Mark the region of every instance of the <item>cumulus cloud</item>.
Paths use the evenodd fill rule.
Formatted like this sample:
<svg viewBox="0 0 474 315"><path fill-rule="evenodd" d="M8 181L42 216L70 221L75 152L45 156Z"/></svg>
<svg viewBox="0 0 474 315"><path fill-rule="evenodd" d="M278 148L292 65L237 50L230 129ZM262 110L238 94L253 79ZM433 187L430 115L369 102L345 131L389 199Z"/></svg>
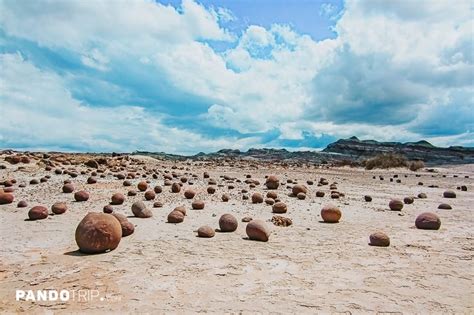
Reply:
<svg viewBox="0 0 474 315"><path fill-rule="evenodd" d="M17 54L1 54L0 59L0 67L3 71L0 80L0 94L2 121L0 125L0 132L2 143L5 147L42 149L59 148L74 151L122 151L147 150L189 154L201 151L214 151L224 147L240 149L259 141L254 136L240 139L229 137L211 138L197 133L164 125L162 117L154 115L142 107L126 105L112 107L92 107L75 100L63 85L62 78L54 73L42 71Z"/></svg>
<svg viewBox="0 0 474 315"><path fill-rule="evenodd" d="M144 149L174 152L198 152L226 147L239 148L303 141L309 137L346 137L354 135L363 138L409 141L426 138L440 144L473 144L473 96L472 11L470 1L458 0L455 5L447 1L435 0L407 1L347 0L344 9L335 15L336 8L324 4L320 14L338 16L335 26L336 38L316 41L307 35L299 34L288 25L249 25L239 33L232 33L224 27L225 23L238 18L225 8L206 7L192 0L183 0L178 8L147 0L108 2L74 1L22 1L2 0L0 4L2 33L12 42L19 38L17 51L27 51L23 56L6 53L2 55L2 117L0 135L5 146L30 146L56 147L67 144L78 150L127 150ZM45 66L35 54L45 48L43 59L51 52L75 64L66 70L52 61ZM165 116L183 122L180 126L169 125ZM215 41L228 43L223 51L214 48ZM29 51L24 42L38 46L34 52ZM234 134L233 139L219 134ZM13 47L3 51L16 52ZM29 142L27 134L34 134ZM52 131L49 125L59 127ZM72 132L59 132L63 128Z"/></svg>

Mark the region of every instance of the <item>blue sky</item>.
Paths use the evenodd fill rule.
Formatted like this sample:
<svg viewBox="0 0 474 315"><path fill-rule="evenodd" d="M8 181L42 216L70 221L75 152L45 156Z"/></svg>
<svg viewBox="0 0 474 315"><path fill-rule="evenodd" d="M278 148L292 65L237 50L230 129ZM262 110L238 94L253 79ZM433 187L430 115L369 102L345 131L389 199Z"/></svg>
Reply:
<svg viewBox="0 0 474 315"><path fill-rule="evenodd" d="M0 147L33 150L100 151L126 151L143 150L190 154L229 148L245 150L251 147L283 147L293 150L318 149L337 139L353 136L384 141L413 141L424 139L441 146L459 145L474 146L473 87L473 8L469 1L420 0L416 1L349 0L345 1L306 0L212 1L174 0L152 1L26 1L0 0Z"/></svg>

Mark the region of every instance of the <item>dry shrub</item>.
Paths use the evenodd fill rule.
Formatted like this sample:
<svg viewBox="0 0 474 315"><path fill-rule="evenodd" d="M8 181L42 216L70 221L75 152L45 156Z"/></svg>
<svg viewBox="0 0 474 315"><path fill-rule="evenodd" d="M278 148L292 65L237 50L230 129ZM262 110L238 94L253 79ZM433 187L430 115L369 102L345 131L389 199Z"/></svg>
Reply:
<svg viewBox="0 0 474 315"><path fill-rule="evenodd" d="M415 160L417 161L413 161L409 162L409 166L408 166L411 171L416 171L425 167L425 166L424 162L420 160Z"/></svg>
<svg viewBox="0 0 474 315"><path fill-rule="evenodd" d="M369 170L377 168L386 169L390 168L403 167L407 167L408 163L405 157L401 155L390 153L386 154L380 154L372 158L365 160L363 164L364 164L366 169Z"/></svg>

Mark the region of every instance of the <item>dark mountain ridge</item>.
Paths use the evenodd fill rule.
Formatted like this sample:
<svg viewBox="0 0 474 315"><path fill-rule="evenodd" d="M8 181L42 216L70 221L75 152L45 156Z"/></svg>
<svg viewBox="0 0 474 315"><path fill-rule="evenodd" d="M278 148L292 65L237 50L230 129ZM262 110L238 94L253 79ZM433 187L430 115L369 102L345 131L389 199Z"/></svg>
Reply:
<svg viewBox="0 0 474 315"><path fill-rule="evenodd" d="M141 151L137 151L133 154L147 155L161 159L184 160L190 159L195 160L235 159L277 161L320 163L336 162L344 160L355 161L360 161L381 154L393 153L403 155L409 160L421 160L430 165L445 164L459 164L474 163L474 148L470 147L452 146L447 148L437 147L425 140L404 143L398 142L379 142L375 140L360 140L356 137L352 137L347 139L342 139L330 144L323 151L289 151L285 149L257 148L251 148L247 151L243 151L232 149L223 149L213 153L205 153L201 152L195 155L189 156Z"/></svg>

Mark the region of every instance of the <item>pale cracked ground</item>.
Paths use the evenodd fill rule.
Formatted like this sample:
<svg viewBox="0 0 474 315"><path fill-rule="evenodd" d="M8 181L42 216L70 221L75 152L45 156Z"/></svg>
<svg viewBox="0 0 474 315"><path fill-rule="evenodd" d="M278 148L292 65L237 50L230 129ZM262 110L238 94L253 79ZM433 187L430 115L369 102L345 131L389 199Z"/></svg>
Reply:
<svg viewBox="0 0 474 315"><path fill-rule="evenodd" d="M73 194L61 193L62 183L69 175L56 175L32 164L22 171L11 165L5 170L0 170L0 180L14 177L21 183L27 183L26 188L16 188L14 204L0 206L0 246L1 250L0 281L0 311L4 313L27 312L41 313L104 312L193 313L197 312L222 313L372 313L376 312L411 313L474 313L473 278L473 239L474 169L472 165L438 169L440 173L419 172L421 178L407 170L373 171L345 168L330 169L304 168L281 169L261 166L258 170L247 168L189 166L179 163L200 176L193 186L207 203L203 211L190 210L191 200L185 200L183 194L172 194L166 186L156 199L164 202L164 208L153 208L154 217L149 219L129 218L136 226L134 234L123 239L117 249L108 253L89 256L78 254L74 236L76 225L89 210L101 212L114 192L126 192L130 189L110 175L93 185L85 185L86 175L71 179L77 190L82 187L91 193L90 201L80 203L73 202ZM338 190L347 194L343 199L331 200L328 193L329 187L308 186L309 192L307 200L297 200L288 196L286 185L280 185L278 195L288 206L289 212L283 215L293 219L293 227L277 227L268 222L273 231L268 244L245 240L245 224L240 219L245 216L267 220L272 218L271 207L264 204L252 205L250 201L242 200L240 190L249 186L235 181L235 190L220 186L215 195L207 195L202 175L206 169L220 183L226 183L220 176L225 174L244 180L244 174L250 174L262 184L248 191L265 192L264 175L275 174L283 181L296 178L300 183L325 177L331 182L338 182ZM15 300L15 289L98 290L104 301L32 302ZM213 239L198 239L194 231L204 224L218 228L218 219L222 213L233 213L240 223L236 233L217 233ZM28 209L35 205L44 205L49 208L56 201L67 201L69 209L65 214L52 216L40 221L26 221ZM414 226L415 216L426 211L436 212L443 221L439 231L417 230ZM321 224L320 209L327 203L338 204L344 216L339 224ZM419 199L399 212L387 210L389 199L415 195L424 191L429 198ZM391 247L381 248L368 246L368 235L380 229L391 237ZM187 205L188 213L183 224L166 224L167 214L177 205ZM124 205L114 206L118 213L129 215L132 202L143 199L143 192L134 197L128 197ZM173 163L146 159L148 167L169 168ZM37 185L27 185L31 178L38 178L51 173L50 181ZM441 194L447 189L454 189L457 194L457 199L444 199ZM453 210L437 210L441 201L453 205ZM229 192L232 198L228 203L220 202L222 192ZM402 183L389 182L390 174L399 174ZM28 208L15 208L21 198L29 202ZM320 189L326 192L325 198L315 198L315 191ZM371 203L364 202L363 197L366 193L374 197ZM163 184L163 178L151 181L151 186ZM467 185L468 192L457 191L456 186ZM375 175L384 175L385 181L371 179ZM433 183L440 188L428 188ZM135 185L142 179L133 179Z"/></svg>

